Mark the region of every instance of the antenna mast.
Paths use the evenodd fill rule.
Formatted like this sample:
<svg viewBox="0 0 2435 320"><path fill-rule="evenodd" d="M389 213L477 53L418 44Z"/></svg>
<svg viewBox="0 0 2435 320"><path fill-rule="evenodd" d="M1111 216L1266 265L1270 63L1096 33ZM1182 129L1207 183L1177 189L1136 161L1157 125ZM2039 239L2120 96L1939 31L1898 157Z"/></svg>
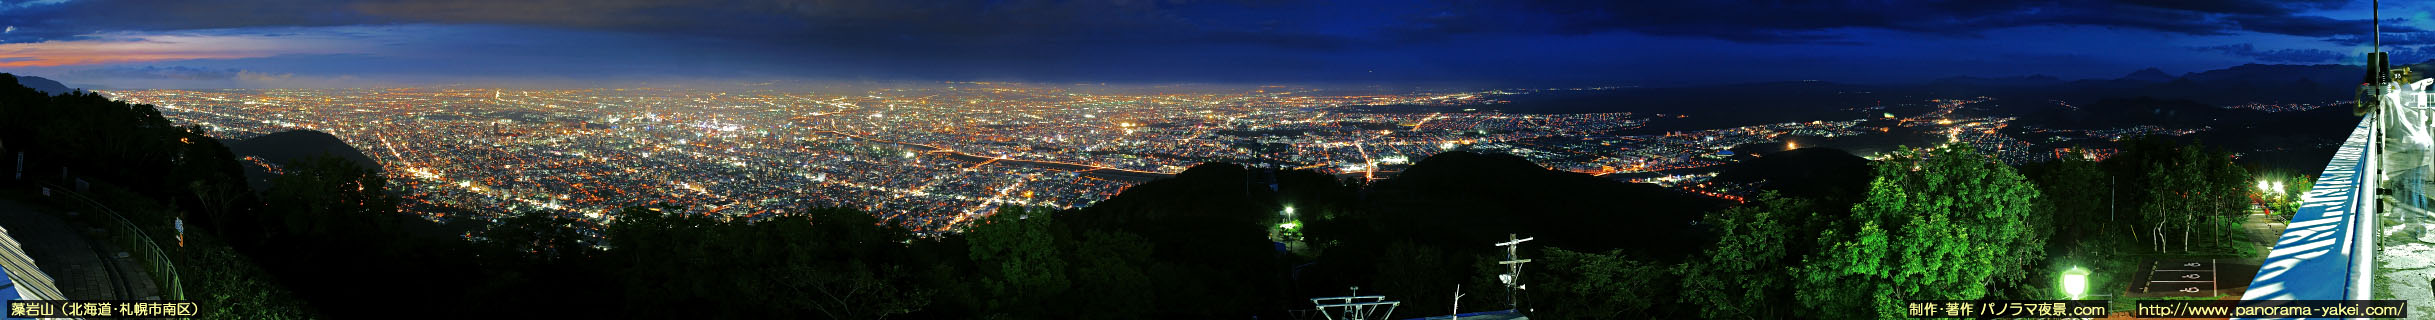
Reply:
<svg viewBox="0 0 2435 320"><path fill-rule="evenodd" d="M2363 116L2372 112L2378 112L2383 105L2380 97L2392 90L2386 86L2395 80L2386 53L2381 51L2381 27L2380 0L2371 0L2372 48L2366 59L2367 75L2362 81L2357 101L2354 105L2354 115Z"/></svg>
<svg viewBox="0 0 2435 320"><path fill-rule="evenodd" d="M1516 289L1523 289L1519 279L1523 264L1533 260L1518 258L1518 244L1536 239L1534 237L1517 239L1518 235L1509 233L1509 241L1496 244L1496 246L1504 248L1508 254L1506 260L1500 261L1499 264L1509 266L1511 272L1499 275L1499 279L1508 289L1508 297L1509 307L1513 308L1515 312L1521 312L1515 295Z"/></svg>

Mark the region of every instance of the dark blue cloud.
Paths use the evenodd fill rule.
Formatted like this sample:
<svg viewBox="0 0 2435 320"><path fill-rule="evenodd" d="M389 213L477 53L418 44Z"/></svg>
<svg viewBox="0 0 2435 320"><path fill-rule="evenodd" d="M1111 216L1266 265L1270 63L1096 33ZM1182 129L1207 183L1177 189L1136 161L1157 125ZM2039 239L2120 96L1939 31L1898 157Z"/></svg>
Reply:
<svg viewBox="0 0 2435 320"><path fill-rule="evenodd" d="M2157 8L2199 12L2218 13L2280 15L2289 14L2300 10L2337 8L2350 2L2349 0L2291 0L2271 1L2249 0L2210 1L2169 0L2126 0L2121 2L2125 4Z"/></svg>
<svg viewBox="0 0 2435 320"><path fill-rule="evenodd" d="M2089 0L2009 1L1788 1L1344 0L1337 1L1067 0L946 1L942 0L737 0L712 3L678 0L226 0L80 0L0 10L0 23L21 28L0 36L0 44L74 39L99 32L209 32L232 29L321 28L350 33L357 26L474 26L495 32L454 35L446 42L405 41L389 51L246 61L244 70L279 70L278 60L299 71L472 72L543 74L679 74L696 76L775 73L849 78L1006 79L1057 81L1427 81L1695 83L1733 81L1749 76L1832 79L1845 73L1882 79L1928 77L1878 68L1858 69L1852 60L1921 61L1925 57L2014 53L2072 57L2078 64L2040 64L2087 74L2113 74L2185 60L2157 56L2162 50L2188 54L2190 43L2156 44L2154 53L2123 52L2120 43L2206 38L2202 43L2253 42L2272 47L2305 47L2286 41L2291 35L2321 44L2356 45L2367 19L2324 17L2322 11L2356 9L2350 0L2267 1ZM2221 47L2204 50L2247 60L2221 62L2223 55L2205 54L2204 63L2289 62L2318 57L2319 51ZM1806 75L1703 72L1707 57L1729 57L1743 65L1800 64ZM2388 44L2426 45L2427 29L2388 23ZM1958 66L1935 71L1948 76L1985 68ZM359 35L380 42L398 35L374 32ZM1951 50L1966 45L1986 50Z"/></svg>
<svg viewBox="0 0 2435 320"><path fill-rule="evenodd" d="M2237 16L2230 19L2244 29L2266 33L2316 37L2357 36L2371 33L2374 28L2371 19L2344 20L2318 16ZM2412 33L2425 31L2414 27L2398 24L2406 21L2398 19L2389 19L2381 32L2392 33Z"/></svg>
<svg viewBox="0 0 2435 320"><path fill-rule="evenodd" d="M2225 35L2247 32L2323 37L2367 32L2367 19L2347 20L2301 14L2306 11L2341 7L2349 0L2279 1L2246 0L2234 1L1815 1L1793 2L1754 0L1714 1L1458 1L1446 15L1409 19L1399 31L1426 36L1471 32L1540 32L1574 34L1621 30L1650 34L1704 37L1762 43L1846 42L1864 40L1845 37L1836 30L1865 28L1972 37L1991 30L2029 26L2081 26L2134 29L2189 35ZM1526 10L1547 21L1516 23L1506 9ZM2416 29L2404 27L2388 32L2408 32Z"/></svg>

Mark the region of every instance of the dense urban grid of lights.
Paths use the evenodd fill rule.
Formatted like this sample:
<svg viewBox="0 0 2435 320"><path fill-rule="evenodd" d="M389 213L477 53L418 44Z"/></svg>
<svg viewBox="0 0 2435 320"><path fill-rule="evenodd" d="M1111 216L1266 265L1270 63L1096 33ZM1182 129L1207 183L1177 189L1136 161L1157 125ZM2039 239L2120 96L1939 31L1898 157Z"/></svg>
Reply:
<svg viewBox="0 0 2435 320"><path fill-rule="evenodd" d="M1210 93L1142 93L989 83L958 83L933 87L865 90L846 93L653 89L542 90L442 88L291 90L131 90L102 92L115 98L155 105L172 119L225 139L242 139L285 130L308 129L332 133L376 159L410 202L473 209L490 214L545 210L596 222L621 207L649 203L678 203L698 212L748 219L818 207L843 206L867 210L926 232L948 231L1001 206L1079 207L1104 199L1135 183L1176 173L1198 163L1222 161L1274 168L1309 169L1352 177L1380 178L1435 153L1464 148L1518 155L1552 168L1663 185L1730 200L1743 200L1742 186L1704 183L1715 173L1684 171L1728 163L1721 151L1741 145L1787 142L1793 137L1845 137L1879 133L1898 126L1934 132L2016 163L2054 155L2004 133L2011 117L1957 117L1952 111L1989 99L1929 100L1932 112L1913 116L1780 123L1695 131L1650 132L1634 128L1680 115L1620 113L1516 114L1480 109L1538 89L1442 93L1352 94L1284 87ZM2141 128L2059 133L2102 139L2149 133L2187 134L2191 129ZM435 220L496 217L450 217L446 212L415 212ZM253 164L276 170L277 165L252 158Z"/></svg>

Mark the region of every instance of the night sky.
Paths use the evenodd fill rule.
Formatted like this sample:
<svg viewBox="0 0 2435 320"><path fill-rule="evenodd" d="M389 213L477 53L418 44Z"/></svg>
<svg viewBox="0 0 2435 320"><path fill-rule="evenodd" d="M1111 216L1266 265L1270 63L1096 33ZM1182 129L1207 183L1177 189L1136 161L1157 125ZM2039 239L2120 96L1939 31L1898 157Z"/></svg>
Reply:
<svg viewBox="0 0 2435 320"><path fill-rule="evenodd" d="M1797 80L1901 84L1962 75L1992 77L2043 74L2067 79L2116 77L2151 66L2175 75L2243 64L2357 63L2368 50L2369 2L2359 1L1381 1L1186 0L998 1L849 0L807 1L552 0L548 1L456 0L160 0L0 0L0 71L50 77L75 85L106 88L333 87L416 85L603 86L773 81L1021 81L1062 83L1389 84L1480 86L1685 85ZM2435 59L2435 1L2386 1L2384 42L2398 62Z"/></svg>

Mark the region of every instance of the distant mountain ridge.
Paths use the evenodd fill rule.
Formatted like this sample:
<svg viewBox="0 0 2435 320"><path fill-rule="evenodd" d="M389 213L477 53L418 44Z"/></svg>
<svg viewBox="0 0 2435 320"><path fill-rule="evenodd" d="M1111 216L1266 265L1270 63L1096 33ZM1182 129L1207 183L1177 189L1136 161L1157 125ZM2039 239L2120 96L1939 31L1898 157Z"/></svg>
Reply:
<svg viewBox="0 0 2435 320"><path fill-rule="evenodd" d="M2210 106L2229 106L2256 103L2274 104L2343 102L2354 99L2357 83L2366 71L2363 66L2331 64L2305 65L2247 64L2176 75L2154 67L2129 71L2120 77L2068 80L2049 75L1994 77L1975 76L1953 77L1912 84L1858 84L1823 81L1781 81L1677 87L1629 87L1600 90L1550 90L1500 97L1506 103L1431 110L1446 112L1489 112L1552 114L1622 112L1652 115L1654 119L1634 129L1643 132L1675 132L1830 119L1846 119L1921 111L1907 109L1924 100L1984 96L2004 101L2002 107L2027 107L2047 100L2083 104L2114 99L2186 100ZM2416 70L2435 71L2435 61L2405 66ZM1423 110L1429 106L1403 106ZM1970 113L1974 116L2000 115Z"/></svg>
<svg viewBox="0 0 2435 320"><path fill-rule="evenodd" d="M30 88L48 95L56 95L73 92L74 90L60 82L45 78L30 76L15 76L17 82L21 85Z"/></svg>
<svg viewBox="0 0 2435 320"><path fill-rule="evenodd" d="M2108 79L2098 78L2064 81L2043 75L2008 77L1957 77L1940 79L1913 86L1886 86L1890 92L1908 87L1922 88L1925 93L1941 96L2032 96L2040 98L2081 101L2141 97L2174 100L2186 100L2215 105L2255 103L2318 103L2350 100L2366 69L2359 65L2335 64L2296 65L2292 64L2253 64L2187 73L2176 76L2153 67L2140 69L2117 78ZM2422 72L2435 71L2435 59L2414 64L2397 65Z"/></svg>
<svg viewBox="0 0 2435 320"><path fill-rule="evenodd" d="M2138 70L2117 79L2122 80L2158 82L2166 82L2178 78L2160 70L2157 68L2152 67Z"/></svg>
<svg viewBox="0 0 2435 320"><path fill-rule="evenodd" d="M2011 77L1996 77L1992 78L1969 76L1950 77L1932 81L1929 85L1954 85L1977 86L2031 86L2061 84L2066 81L2059 78L2042 74L2032 74L2034 75Z"/></svg>

